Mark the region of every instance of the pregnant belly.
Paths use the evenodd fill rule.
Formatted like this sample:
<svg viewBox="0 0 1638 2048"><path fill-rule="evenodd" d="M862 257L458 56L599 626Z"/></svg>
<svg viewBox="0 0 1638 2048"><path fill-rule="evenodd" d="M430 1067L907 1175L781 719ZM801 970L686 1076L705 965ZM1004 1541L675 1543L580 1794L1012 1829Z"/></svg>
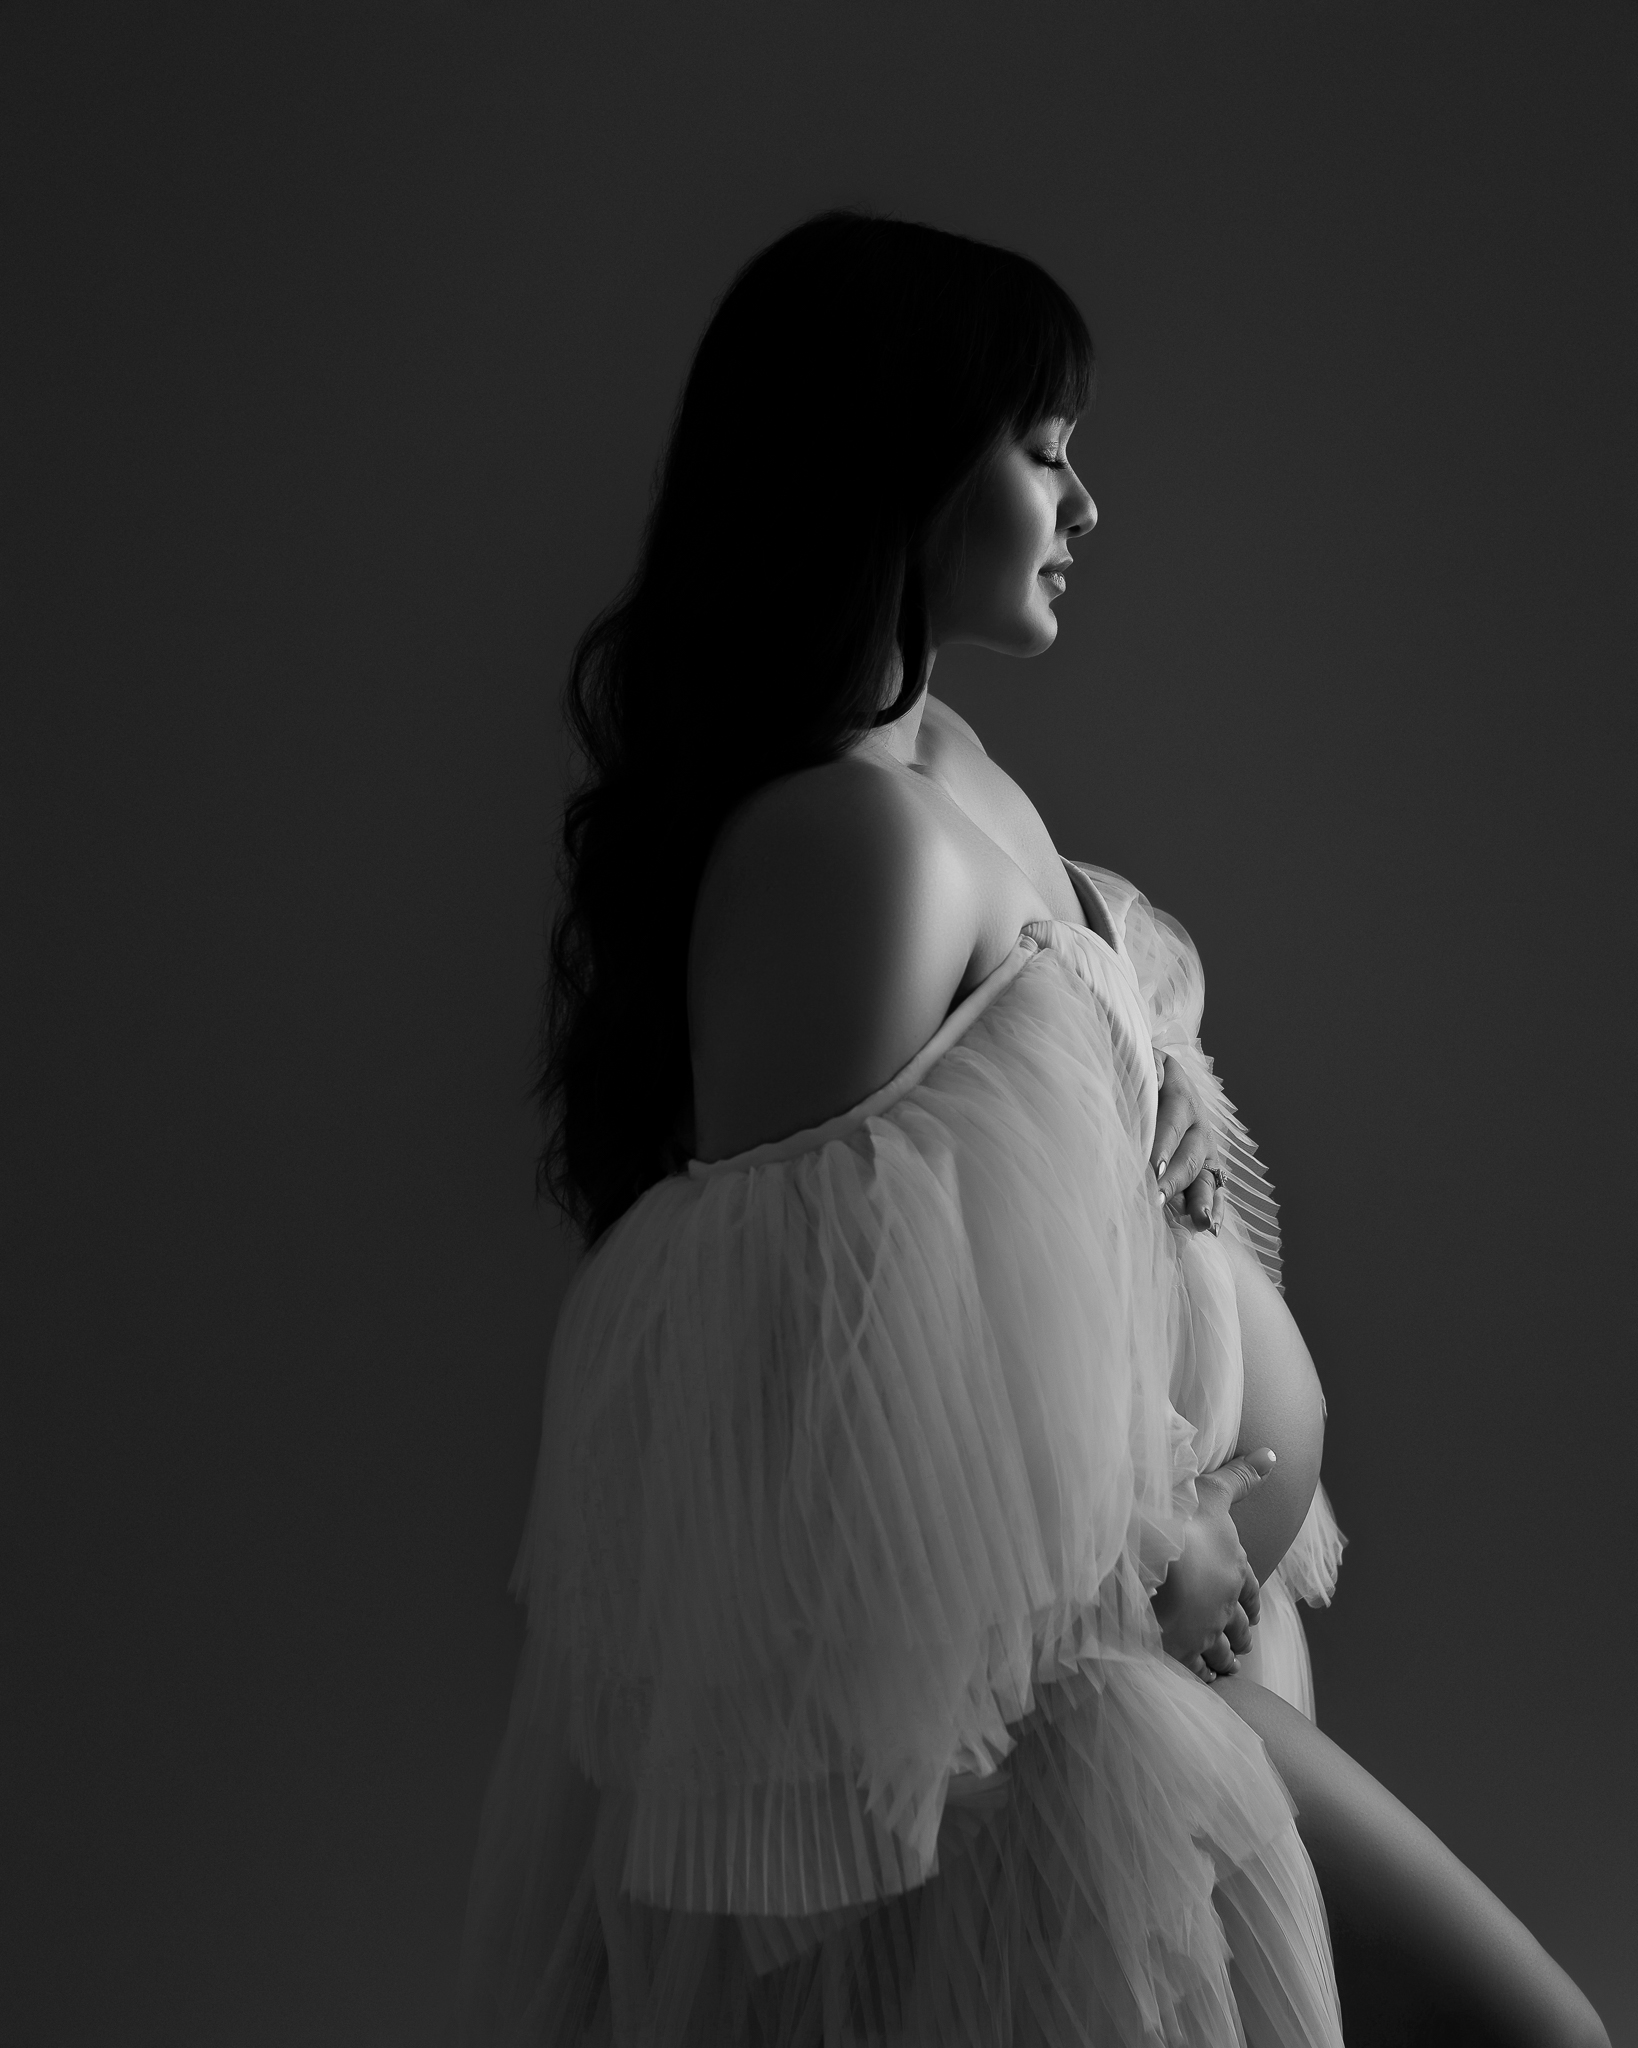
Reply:
<svg viewBox="0 0 1638 2048"><path fill-rule="evenodd" d="M1236 1451L1245 1452L1267 1445L1278 1455L1275 1470L1234 1509L1234 1518L1254 1571L1263 1579L1274 1569L1301 1527L1319 1480L1324 1432L1324 1405L1317 1372L1293 1316L1249 1247L1225 1234L1219 1241L1234 1275L1244 1367L1244 1392Z"/></svg>

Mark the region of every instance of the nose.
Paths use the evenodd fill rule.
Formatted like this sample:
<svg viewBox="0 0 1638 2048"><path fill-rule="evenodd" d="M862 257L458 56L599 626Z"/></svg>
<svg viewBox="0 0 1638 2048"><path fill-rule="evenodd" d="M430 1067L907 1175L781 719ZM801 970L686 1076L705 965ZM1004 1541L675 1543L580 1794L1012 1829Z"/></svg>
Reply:
<svg viewBox="0 0 1638 2048"><path fill-rule="evenodd" d="M1072 489L1068 490L1060 503L1059 526L1069 534L1076 536L1090 532L1096 525L1098 516L1095 504L1079 479L1075 476Z"/></svg>

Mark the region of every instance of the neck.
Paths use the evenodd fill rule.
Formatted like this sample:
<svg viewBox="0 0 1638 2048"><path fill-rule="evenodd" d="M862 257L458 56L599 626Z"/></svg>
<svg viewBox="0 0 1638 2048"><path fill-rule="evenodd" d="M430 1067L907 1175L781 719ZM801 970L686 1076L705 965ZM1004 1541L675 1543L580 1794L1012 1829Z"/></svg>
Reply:
<svg viewBox="0 0 1638 2048"><path fill-rule="evenodd" d="M919 738L936 650L929 650L923 672L921 690L908 710L890 724L872 728L864 741L900 761L913 766L919 759ZM882 700L884 706L892 702L898 693L903 672L901 659L896 649L888 685Z"/></svg>

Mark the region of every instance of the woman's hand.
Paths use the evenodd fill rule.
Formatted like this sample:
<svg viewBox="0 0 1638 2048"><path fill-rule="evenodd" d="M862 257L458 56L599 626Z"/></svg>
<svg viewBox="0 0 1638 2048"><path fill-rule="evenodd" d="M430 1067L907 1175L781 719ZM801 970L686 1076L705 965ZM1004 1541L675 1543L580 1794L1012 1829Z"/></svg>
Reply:
<svg viewBox="0 0 1638 2048"><path fill-rule="evenodd" d="M1260 1617L1260 1585L1248 1561L1230 1510L1259 1484L1276 1462L1273 1450L1262 1449L1234 1459L1197 1479L1198 1510L1185 1529L1183 1552L1174 1561L1152 1599L1166 1651L1208 1683L1238 1670L1238 1655L1251 1649L1251 1630Z"/></svg>
<svg viewBox="0 0 1638 2048"><path fill-rule="evenodd" d="M1197 1230L1211 1230L1214 1234L1221 1228L1224 1174L1213 1131L1179 1061L1157 1051L1160 1088L1155 1137L1150 1159L1162 1196L1175 1213L1187 1218Z"/></svg>

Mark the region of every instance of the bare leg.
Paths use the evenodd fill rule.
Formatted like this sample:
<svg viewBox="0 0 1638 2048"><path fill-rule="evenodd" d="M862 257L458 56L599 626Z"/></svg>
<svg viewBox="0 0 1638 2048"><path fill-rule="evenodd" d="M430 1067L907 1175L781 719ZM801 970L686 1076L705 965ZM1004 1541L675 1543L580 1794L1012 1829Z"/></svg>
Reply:
<svg viewBox="0 0 1638 2048"><path fill-rule="evenodd" d="M1401 1803L1298 1711L1241 1675L1219 1680L1214 1690L1258 1733L1297 1804L1299 1833L1315 1866L1330 1922L1348 2048L1409 2048L1409 2044L1486 2044L1486 2048L1609 2048L1608 2036L1586 1997L1515 1916Z"/></svg>

